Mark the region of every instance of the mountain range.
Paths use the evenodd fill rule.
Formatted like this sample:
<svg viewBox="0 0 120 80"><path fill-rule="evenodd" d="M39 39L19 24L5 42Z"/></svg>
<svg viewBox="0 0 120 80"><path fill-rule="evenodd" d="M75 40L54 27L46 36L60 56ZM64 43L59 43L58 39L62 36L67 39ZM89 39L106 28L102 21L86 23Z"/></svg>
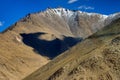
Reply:
<svg viewBox="0 0 120 80"><path fill-rule="evenodd" d="M119 76L120 72L119 65L120 67L119 60L120 59L119 52L119 23L120 13L117 13L109 15L104 15L96 13L90 13L79 11L71 10L63 8L56 8L54 9L48 9L45 11L29 14L25 17L21 19L13 25L1 33L0 34L0 79L3 80L20 80L24 78L26 78L23 80L86 80L84 79L93 80L119 80L120 78ZM27 75L32 74L29 76Z"/></svg>

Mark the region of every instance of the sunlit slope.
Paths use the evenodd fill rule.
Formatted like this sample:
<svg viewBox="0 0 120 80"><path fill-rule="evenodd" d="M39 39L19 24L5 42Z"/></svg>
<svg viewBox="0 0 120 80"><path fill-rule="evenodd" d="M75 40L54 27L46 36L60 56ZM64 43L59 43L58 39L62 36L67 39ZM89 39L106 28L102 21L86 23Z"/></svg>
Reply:
<svg viewBox="0 0 120 80"><path fill-rule="evenodd" d="M34 53L32 48L27 46L26 45L22 43L18 37L16 37L16 33L8 32L4 33L6 34L0 34L0 80L18 80L24 77L32 72L42 66L48 62L48 60L42 56L41 56L38 54L36 54Z"/></svg>

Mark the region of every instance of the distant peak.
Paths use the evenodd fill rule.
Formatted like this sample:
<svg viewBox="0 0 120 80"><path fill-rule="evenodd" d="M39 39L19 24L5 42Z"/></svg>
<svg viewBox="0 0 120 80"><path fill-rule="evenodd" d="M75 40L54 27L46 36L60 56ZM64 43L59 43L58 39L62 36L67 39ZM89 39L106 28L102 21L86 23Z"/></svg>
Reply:
<svg viewBox="0 0 120 80"><path fill-rule="evenodd" d="M68 18L72 16L80 14L78 15L88 15L89 16L96 15L101 16L99 17L105 19L109 16L107 15L105 15L97 13L91 13L78 10L72 10L61 7L57 7L59 8L46 8L48 9L44 12L46 13L52 15L50 14L55 14L61 17L68 17Z"/></svg>
<svg viewBox="0 0 120 80"><path fill-rule="evenodd" d="M116 17L120 16L120 12L118 12L116 13L108 15L111 17L113 17L118 16Z"/></svg>
<svg viewBox="0 0 120 80"><path fill-rule="evenodd" d="M64 8L61 7L57 8L48 8L47 10L58 12L64 12L71 11L71 10Z"/></svg>
<svg viewBox="0 0 120 80"><path fill-rule="evenodd" d="M48 8L45 12L45 13L50 14L56 14L61 17L64 16L69 16L73 15L74 12L70 10L65 8L60 7L58 8Z"/></svg>

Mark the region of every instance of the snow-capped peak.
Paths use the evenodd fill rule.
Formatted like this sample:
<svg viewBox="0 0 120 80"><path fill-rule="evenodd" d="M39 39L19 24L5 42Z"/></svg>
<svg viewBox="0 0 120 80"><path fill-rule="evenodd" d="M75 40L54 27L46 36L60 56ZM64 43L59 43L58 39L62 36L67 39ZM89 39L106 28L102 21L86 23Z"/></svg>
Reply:
<svg viewBox="0 0 120 80"><path fill-rule="evenodd" d="M70 18L71 16L78 15L78 14L81 15L85 15L89 16L96 15L101 16L99 17L105 19L109 16L108 15L104 15L95 13L91 13L80 11L75 11L63 8L54 8L52 9L50 8L45 11L47 14L55 14L61 17L66 17Z"/></svg>
<svg viewBox="0 0 120 80"><path fill-rule="evenodd" d="M49 14L52 14L50 13L55 14L56 14L61 17L64 16L68 16L69 18L72 14L73 15L74 12L68 9L62 8L54 8L52 9L48 9L45 11Z"/></svg>
<svg viewBox="0 0 120 80"><path fill-rule="evenodd" d="M120 12L117 13L109 15L109 19L116 18L120 18Z"/></svg>
<svg viewBox="0 0 120 80"><path fill-rule="evenodd" d="M106 20L107 25L108 24L117 19L120 18L120 12L117 13L109 15L108 16Z"/></svg>

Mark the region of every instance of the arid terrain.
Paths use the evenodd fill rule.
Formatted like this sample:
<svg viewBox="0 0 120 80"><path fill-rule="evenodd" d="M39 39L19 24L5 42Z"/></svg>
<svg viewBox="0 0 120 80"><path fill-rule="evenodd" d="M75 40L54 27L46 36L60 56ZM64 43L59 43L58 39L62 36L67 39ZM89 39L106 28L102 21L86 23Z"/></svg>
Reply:
<svg viewBox="0 0 120 80"><path fill-rule="evenodd" d="M120 25L119 23L120 13L116 13L111 15L104 15L96 13L90 13L78 11L74 11L62 8L57 8L55 9L47 9L46 11L30 14L21 19L2 33L0 33L0 80L22 80L20 79L29 80L88 80L118 80L120 79L119 74L120 74L119 63L120 58L119 53L119 29Z"/></svg>
<svg viewBox="0 0 120 80"><path fill-rule="evenodd" d="M22 80L120 80L120 29L119 31L120 25L120 19L117 20L113 22L109 25L104 28L91 36L75 46L69 50L62 54L57 57L50 62L48 64L37 70L33 73L24 79Z"/></svg>

